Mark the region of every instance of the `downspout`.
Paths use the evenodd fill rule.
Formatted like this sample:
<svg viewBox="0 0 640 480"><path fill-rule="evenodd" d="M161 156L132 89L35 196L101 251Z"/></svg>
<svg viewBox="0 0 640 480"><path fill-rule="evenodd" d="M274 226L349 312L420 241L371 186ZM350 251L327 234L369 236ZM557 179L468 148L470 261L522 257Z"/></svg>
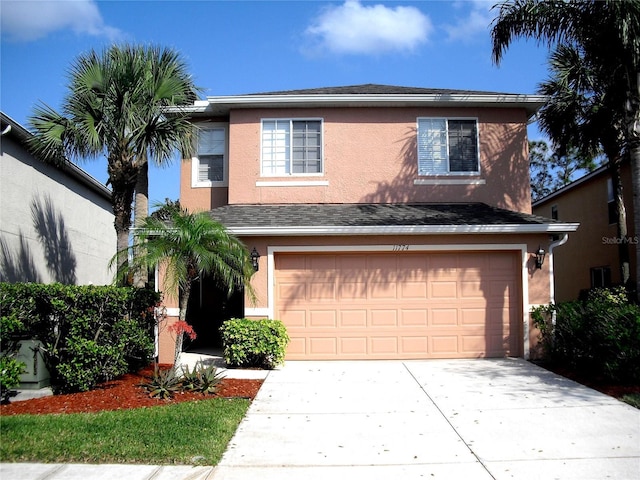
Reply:
<svg viewBox="0 0 640 480"><path fill-rule="evenodd" d="M549 262L550 302L551 304L555 304L555 292L554 269L554 264L553 251L556 247L564 245L568 240L568 233L564 233L562 237L558 240L553 242L549 245ZM552 325L555 326L556 320L555 310L552 315Z"/></svg>

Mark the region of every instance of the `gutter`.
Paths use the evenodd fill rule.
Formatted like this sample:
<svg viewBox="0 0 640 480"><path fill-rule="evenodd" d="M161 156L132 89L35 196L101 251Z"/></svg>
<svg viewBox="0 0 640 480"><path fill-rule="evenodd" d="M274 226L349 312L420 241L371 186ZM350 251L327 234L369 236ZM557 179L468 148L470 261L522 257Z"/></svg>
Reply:
<svg viewBox="0 0 640 480"><path fill-rule="evenodd" d="M555 304L555 293L554 270L554 262L553 251L556 247L564 245L568 240L568 233L564 233L561 239L551 243L549 246L549 265L550 297L550 303ZM556 317L554 312L552 316L552 324L555 326Z"/></svg>
<svg viewBox="0 0 640 480"><path fill-rule="evenodd" d="M227 226L227 230L234 235L243 236L319 236L324 235L328 236L335 235L427 235L450 234L516 234L539 233L555 233L564 234L576 231L580 223L552 223L550 224L540 224L526 225L518 224L496 225L424 225L420 226L412 225L355 226L267 226L261 227Z"/></svg>

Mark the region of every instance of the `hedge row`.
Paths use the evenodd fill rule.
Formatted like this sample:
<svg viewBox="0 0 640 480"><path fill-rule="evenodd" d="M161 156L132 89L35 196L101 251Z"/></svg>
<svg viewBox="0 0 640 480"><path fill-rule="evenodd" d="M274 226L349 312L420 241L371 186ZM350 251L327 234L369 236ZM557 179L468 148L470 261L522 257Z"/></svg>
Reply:
<svg viewBox="0 0 640 480"><path fill-rule="evenodd" d="M154 307L160 302L160 294L150 290L105 286L72 286L57 284L16 284L0 283L0 298L2 326L0 333L0 349L4 352L11 349L16 338L32 338L41 341L43 357L51 376L52 386L56 393L91 390L97 383L112 379L149 363L154 351Z"/></svg>
<svg viewBox="0 0 640 480"><path fill-rule="evenodd" d="M532 312L535 326L539 328L546 359L557 364L565 365L575 370L619 382L640 382L640 306L630 302L624 287L614 289L597 289L590 292L586 299L573 302L565 302L536 309ZM550 320L555 316L555 324Z"/></svg>

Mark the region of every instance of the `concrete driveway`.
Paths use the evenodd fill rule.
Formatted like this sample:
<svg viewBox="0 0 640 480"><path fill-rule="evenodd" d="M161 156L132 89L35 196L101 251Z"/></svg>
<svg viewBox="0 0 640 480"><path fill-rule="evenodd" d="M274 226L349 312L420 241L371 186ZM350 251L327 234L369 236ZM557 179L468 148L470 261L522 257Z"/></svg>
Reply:
<svg viewBox="0 0 640 480"><path fill-rule="evenodd" d="M490 360L371 361L367 362L287 362L286 366L270 373L211 479L219 480L260 479L345 479L349 478L388 479L438 478L451 479L637 479L640 471L640 411L607 396L565 379L520 359Z"/></svg>

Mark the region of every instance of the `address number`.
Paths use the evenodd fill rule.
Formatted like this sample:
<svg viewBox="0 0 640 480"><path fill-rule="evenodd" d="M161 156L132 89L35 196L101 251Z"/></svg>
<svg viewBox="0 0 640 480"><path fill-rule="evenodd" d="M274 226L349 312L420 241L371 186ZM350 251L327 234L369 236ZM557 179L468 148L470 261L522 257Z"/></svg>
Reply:
<svg viewBox="0 0 640 480"><path fill-rule="evenodd" d="M393 251L405 251L409 250L409 245L403 244L395 244L397 245L393 245Z"/></svg>

